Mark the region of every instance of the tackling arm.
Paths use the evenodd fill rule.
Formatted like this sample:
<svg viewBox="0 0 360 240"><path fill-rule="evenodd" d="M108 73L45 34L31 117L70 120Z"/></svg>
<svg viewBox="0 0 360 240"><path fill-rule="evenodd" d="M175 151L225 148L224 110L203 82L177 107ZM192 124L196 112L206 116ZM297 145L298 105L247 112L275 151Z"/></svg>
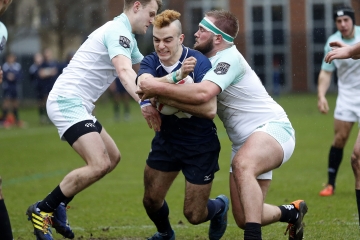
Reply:
<svg viewBox="0 0 360 240"><path fill-rule="evenodd" d="M139 86L141 90L137 92L143 95L142 99L145 99L156 96L160 96L165 97L178 102L189 104L196 104L194 105L202 104L207 102L211 99L216 96L221 92L221 88L213 82L204 80L200 83L188 84L175 84L163 83L159 82L152 78L149 78L145 81L141 82Z"/></svg>
<svg viewBox="0 0 360 240"><path fill-rule="evenodd" d="M120 80L124 87L127 91L133 98L137 103L140 99L136 93L136 84L135 86L136 73L133 69L132 63L130 59L122 55L116 55L112 60L112 62L115 67L117 74L118 75Z"/></svg>
<svg viewBox="0 0 360 240"><path fill-rule="evenodd" d="M176 101L165 97L159 96L158 101L164 104L172 106L183 111L191 114L198 117L211 119L211 120L215 118L217 109L217 97L212 98L208 101L204 103L196 105L192 104L188 104Z"/></svg>

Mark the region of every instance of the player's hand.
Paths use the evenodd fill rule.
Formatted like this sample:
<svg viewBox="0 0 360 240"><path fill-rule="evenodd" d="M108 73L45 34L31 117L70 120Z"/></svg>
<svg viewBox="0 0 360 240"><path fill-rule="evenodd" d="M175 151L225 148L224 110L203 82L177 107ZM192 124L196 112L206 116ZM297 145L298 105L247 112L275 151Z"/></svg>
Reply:
<svg viewBox="0 0 360 240"><path fill-rule="evenodd" d="M160 83L153 78L146 78L146 80L145 81L141 81L138 86L138 90L136 92L141 99L143 102L143 100L152 98L156 96L156 89Z"/></svg>
<svg viewBox="0 0 360 240"><path fill-rule="evenodd" d="M345 44L341 42L335 41L337 42L332 42L329 44L332 49L325 57L324 61L327 63L331 63L334 59L343 59L350 58L351 56L351 50L350 46Z"/></svg>
<svg viewBox="0 0 360 240"><path fill-rule="evenodd" d="M146 120L149 127L150 128L151 128L155 131L159 132L160 131L161 123L161 119L160 114L156 109L154 106L151 105L141 108L142 114L145 119Z"/></svg>
<svg viewBox="0 0 360 240"><path fill-rule="evenodd" d="M189 73L193 72L197 62L197 59L193 57L189 57L183 61L183 63L181 67L181 77L182 79L187 77Z"/></svg>
<svg viewBox="0 0 360 240"><path fill-rule="evenodd" d="M329 108L327 100L325 97L319 97L318 100L318 110L323 114L327 114L329 110Z"/></svg>

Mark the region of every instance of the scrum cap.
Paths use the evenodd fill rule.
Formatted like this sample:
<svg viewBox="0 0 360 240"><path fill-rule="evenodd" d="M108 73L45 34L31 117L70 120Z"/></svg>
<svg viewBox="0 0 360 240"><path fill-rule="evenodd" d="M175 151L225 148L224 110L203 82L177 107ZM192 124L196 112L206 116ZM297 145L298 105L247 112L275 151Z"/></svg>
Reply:
<svg viewBox="0 0 360 240"><path fill-rule="evenodd" d="M333 18L335 22L337 18L338 17L345 16L349 16L352 20L354 25L355 23L355 17L354 10L352 8L345 6L340 8L339 8L334 11Z"/></svg>

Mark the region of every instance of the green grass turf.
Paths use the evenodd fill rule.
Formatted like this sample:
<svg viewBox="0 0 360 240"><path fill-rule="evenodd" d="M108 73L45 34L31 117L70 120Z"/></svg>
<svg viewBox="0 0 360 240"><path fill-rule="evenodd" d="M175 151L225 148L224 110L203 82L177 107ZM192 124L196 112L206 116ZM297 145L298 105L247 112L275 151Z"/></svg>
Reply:
<svg viewBox="0 0 360 240"><path fill-rule="evenodd" d="M328 96L331 112L327 115L321 115L317 110L317 100L315 95L283 95L277 101L285 108L296 131L296 149L291 159L280 168L274 171L272 184L265 202L276 205L286 204L297 199L306 199L309 211L305 218L305 239L360 239L354 188L354 179L349 160L358 129L355 125L344 153L344 158L338 176L336 196L325 198L319 197L318 193L327 179L327 156L333 137L333 118L332 114L335 104L335 95ZM77 239L143 239L152 235L156 230L144 211L142 204L143 184L143 170L153 134L142 117L136 103L132 104L131 121L114 122L111 102L103 101L96 106L96 116L114 139L122 154L122 160L113 172L76 196L70 204L71 208L68 211L69 220ZM3 191L10 216L15 239L34 239L31 223L27 221L25 211L30 204L45 197L62 179L67 172L83 165L83 161L65 142L61 142L53 125L42 126L38 124L37 110L33 107L20 110L21 118L28 123L27 129L0 129L0 173L3 178ZM170 208L170 218L178 239L207 239L208 223L195 226L188 223L182 213L184 190L184 179L181 173L174 183L166 198ZM231 147L222 123L217 118L218 133L222 146L220 161L221 170L217 173L214 181L211 198L223 193L229 196L228 181L228 172ZM277 223L263 228L263 239L288 239L283 234L287 224ZM243 231L237 227L230 211L228 227L223 239L242 239ZM55 239L62 239L61 235L54 233Z"/></svg>

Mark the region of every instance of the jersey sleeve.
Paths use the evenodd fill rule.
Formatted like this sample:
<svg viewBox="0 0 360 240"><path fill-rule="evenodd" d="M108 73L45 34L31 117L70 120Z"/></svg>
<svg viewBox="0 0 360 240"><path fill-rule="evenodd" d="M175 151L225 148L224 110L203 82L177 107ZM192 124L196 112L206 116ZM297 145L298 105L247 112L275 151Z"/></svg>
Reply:
<svg viewBox="0 0 360 240"><path fill-rule="evenodd" d="M331 42L330 38L329 38L324 47L324 54L322 63L321 68L321 70L324 70L329 72L333 72L335 69L336 68L333 61L331 63L327 63L324 61L325 57L327 54L327 53L331 51L331 47L329 45L330 41Z"/></svg>
<svg viewBox="0 0 360 240"><path fill-rule="evenodd" d="M234 84L240 81L243 75L244 77L246 70L244 63L243 65L239 59L235 58L223 57L221 57L212 62L212 68L208 71L204 77L204 80L208 80L215 83L216 84L220 87L222 91L226 89L229 85Z"/></svg>
<svg viewBox="0 0 360 240"><path fill-rule="evenodd" d="M138 72L138 77L143 74L146 73L150 74L155 77L157 76L156 71L156 61L153 55L154 54L149 54L151 55L148 55L144 58L143 59L140 64L140 68Z"/></svg>
<svg viewBox="0 0 360 240"><path fill-rule="evenodd" d="M126 28L122 23L114 22L109 25L105 31L104 36L104 44L107 48L110 59L118 55L123 55L131 59L133 64L140 62L143 57L138 48L137 43L130 32Z"/></svg>
<svg viewBox="0 0 360 240"><path fill-rule="evenodd" d="M194 71L194 82L197 83L201 82L203 79L205 75L211 68L211 63L207 57L201 54L199 54L195 56L197 60L197 62Z"/></svg>

